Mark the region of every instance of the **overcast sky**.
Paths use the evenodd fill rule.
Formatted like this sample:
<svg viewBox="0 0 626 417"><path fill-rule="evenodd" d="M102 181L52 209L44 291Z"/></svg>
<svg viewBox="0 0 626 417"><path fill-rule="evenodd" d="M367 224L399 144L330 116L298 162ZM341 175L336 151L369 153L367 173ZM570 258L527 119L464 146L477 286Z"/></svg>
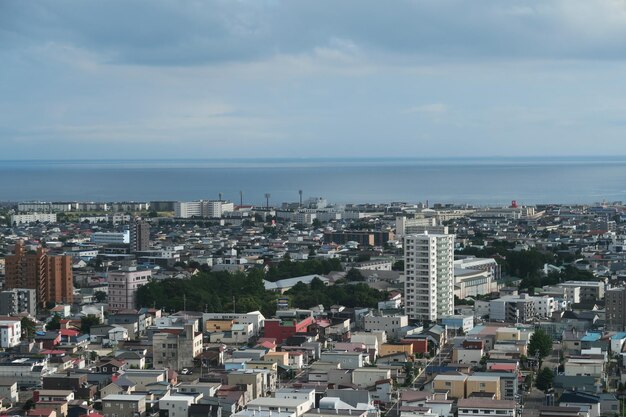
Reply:
<svg viewBox="0 0 626 417"><path fill-rule="evenodd" d="M456 1L441 0L405 1L332 0L290 1L173 1L0 0L0 159L81 158L163 158L371 156L408 157L556 155L626 155L626 2L622 0Z"/></svg>

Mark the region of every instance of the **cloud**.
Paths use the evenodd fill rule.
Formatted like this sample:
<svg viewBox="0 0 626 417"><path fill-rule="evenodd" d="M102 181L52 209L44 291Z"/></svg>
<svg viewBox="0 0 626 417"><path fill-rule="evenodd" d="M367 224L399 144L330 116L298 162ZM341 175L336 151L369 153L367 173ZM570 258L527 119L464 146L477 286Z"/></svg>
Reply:
<svg viewBox="0 0 626 417"><path fill-rule="evenodd" d="M0 158L88 156L117 157L122 147L124 152L166 157L171 155L258 156L390 155L398 149L419 155L512 153L540 153L552 150L582 154L621 148L624 131L620 122L626 107L626 87L622 81L626 66L626 2L609 0L508 0L400 0L390 3L368 0L294 2L286 0L209 0L205 1L129 0L0 0Z"/></svg>
<svg viewBox="0 0 626 417"><path fill-rule="evenodd" d="M445 104L441 103L434 103L430 104L426 104L418 106L408 108L405 113L420 113L436 115L440 115L448 112L448 108Z"/></svg>
<svg viewBox="0 0 626 417"><path fill-rule="evenodd" d="M4 0L0 6L1 37L9 48L19 48L32 43L56 42L87 50L98 55L102 62L116 64L180 66L211 65L227 62L247 62L268 59L277 55L296 55L348 49L387 59L439 60L524 58L529 59L623 59L626 55L626 3L613 0L572 0L503 2L499 0L472 2L453 0L400 0L391 4L370 0L296 2L284 0L179 2L164 0L115 0L86 2L74 0L44 1Z"/></svg>

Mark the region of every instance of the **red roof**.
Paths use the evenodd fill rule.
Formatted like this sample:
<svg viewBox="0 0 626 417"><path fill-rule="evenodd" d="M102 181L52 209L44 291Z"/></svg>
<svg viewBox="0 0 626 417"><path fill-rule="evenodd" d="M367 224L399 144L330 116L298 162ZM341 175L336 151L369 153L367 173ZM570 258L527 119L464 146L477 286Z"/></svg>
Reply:
<svg viewBox="0 0 626 417"><path fill-rule="evenodd" d="M264 341L264 342L258 344L257 346L260 346L269 349L274 349L276 348L276 344L268 341Z"/></svg>
<svg viewBox="0 0 626 417"><path fill-rule="evenodd" d="M515 364L503 363L494 363L489 369L489 370L494 371L508 371L512 372L516 370L517 368Z"/></svg>
<svg viewBox="0 0 626 417"><path fill-rule="evenodd" d="M70 337L75 337L79 335L80 333L79 331L70 329L60 329L60 332L61 336Z"/></svg>
<svg viewBox="0 0 626 417"><path fill-rule="evenodd" d="M45 350L41 350L39 353L43 355L61 355L66 354L66 352L62 350L51 350L43 349Z"/></svg>

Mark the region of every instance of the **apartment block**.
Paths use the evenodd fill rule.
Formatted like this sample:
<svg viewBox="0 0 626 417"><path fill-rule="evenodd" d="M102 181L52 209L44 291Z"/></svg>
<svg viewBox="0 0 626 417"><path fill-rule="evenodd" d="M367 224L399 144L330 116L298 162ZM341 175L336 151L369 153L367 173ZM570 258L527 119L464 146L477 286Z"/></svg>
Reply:
<svg viewBox="0 0 626 417"><path fill-rule="evenodd" d="M6 276L5 285L6 289L24 288L36 290L37 303L42 306L48 303L71 303L73 299L73 278L71 256L54 256L48 255L46 249L39 247L33 250L27 250L23 242L19 241L15 246L14 254L6 257Z"/></svg>
<svg viewBox="0 0 626 417"><path fill-rule="evenodd" d="M454 270L453 266L454 258L454 235L424 233L422 234L407 235L404 239L405 287L405 311L409 318L424 321L435 321L442 317L454 315Z"/></svg>
<svg viewBox="0 0 626 417"><path fill-rule="evenodd" d="M147 283L151 276L151 270L139 270L135 267L128 267L118 271L112 271L108 273L108 281L109 285L108 294L108 307L109 311L118 311L122 310L135 309L136 305L136 295L139 288Z"/></svg>

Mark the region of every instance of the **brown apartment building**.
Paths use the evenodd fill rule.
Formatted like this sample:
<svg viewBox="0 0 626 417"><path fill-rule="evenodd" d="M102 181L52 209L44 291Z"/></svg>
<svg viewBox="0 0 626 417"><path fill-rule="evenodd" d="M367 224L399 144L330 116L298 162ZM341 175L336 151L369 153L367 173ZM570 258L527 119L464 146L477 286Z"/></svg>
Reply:
<svg viewBox="0 0 626 417"><path fill-rule="evenodd" d="M42 306L50 302L59 303L71 303L73 299L73 283L72 264L70 256L56 256L48 255L46 249L39 247L35 251L25 249L24 243L21 241L16 244L13 255L6 256L6 276L5 285L6 289L19 288L36 289L37 303Z"/></svg>

